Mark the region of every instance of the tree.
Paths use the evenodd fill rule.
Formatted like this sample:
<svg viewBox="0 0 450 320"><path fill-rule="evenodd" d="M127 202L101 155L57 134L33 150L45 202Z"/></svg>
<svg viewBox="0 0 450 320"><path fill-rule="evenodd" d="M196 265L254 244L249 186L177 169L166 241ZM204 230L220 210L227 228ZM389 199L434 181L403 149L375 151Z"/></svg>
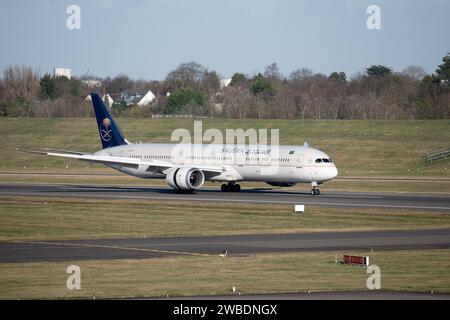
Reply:
<svg viewBox="0 0 450 320"><path fill-rule="evenodd" d="M205 97L199 90L193 89L182 89L173 93L167 98L163 113L166 114L189 113L190 114L200 114L205 103Z"/></svg>
<svg viewBox="0 0 450 320"><path fill-rule="evenodd" d="M55 84L51 76L47 73L41 78L40 83L40 96L46 99L54 99L55 97Z"/></svg>
<svg viewBox="0 0 450 320"><path fill-rule="evenodd" d="M33 71L31 67L23 66L7 66L4 71L3 76L4 98L8 106L7 110L17 110L17 114L28 117L32 116L32 107L37 98L39 90L39 80L37 74Z"/></svg>
<svg viewBox="0 0 450 320"><path fill-rule="evenodd" d="M216 92L220 89L220 81L218 76L216 72L214 71L205 71L202 77L201 84L203 91L209 94Z"/></svg>
<svg viewBox="0 0 450 320"><path fill-rule="evenodd" d="M67 97L72 96L76 97L80 95L80 91L81 83L82 82L77 79L73 78L69 79L67 77L63 76L60 76L52 78L52 82L54 83L54 93L51 98Z"/></svg>
<svg viewBox="0 0 450 320"><path fill-rule="evenodd" d="M264 78L260 73L252 80L250 87L251 92L256 96L257 95L272 95L273 91L271 83L268 79Z"/></svg>
<svg viewBox="0 0 450 320"><path fill-rule="evenodd" d="M237 73L234 74L231 79L230 86L234 86L239 85L246 82L247 80L245 75L237 72Z"/></svg>
<svg viewBox="0 0 450 320"><path fill-rule="evenodd" d="M108 83L106 85L106 91L109 93L120 93L124 91L129 90L132 88L134 83L127 75L124 74L120 74L114 78Z"/></svg>
<svg viewBox="0 0 450 320"><path fill-rule="evenodd" d="M389 75L393 74L392 73L392 69L388 67L381 65L372 65L371 67L367 68L366 69L366 74L370 77L381 77Z"/></svg>
<svg viewBox="0 0 450 320"><path fill-rule="evenodd" d="M264 76L272 80L280 80L282 77L281 73L279 72L279 68L277 64L275 62L270 65L267 66L264 73Z"/></svg>
<svg viewBox="0 0 450 320"><path fill-rule="evenodd" d="M448 53L442 58L443 63L438 66L436 70L439 80L445 80L450 82L450 53Z"/></svg>
<svg viewBox="0 0 450 320"><path fill-rule="evenodd" d="M330 74L329 78L336 81L340 81L345 82L347 77L346 76L345 72L334 72Z"/></svg>
<svg viewBox="0 0 450 320"><path fill-rule="evenodd" d="M418 66L411 65L402 70L402 74L414 80L418 81L424 78L427 74L425 70L422 67Z"/></svg>
<svg viewBox="0 0 450 320"><path fill-rule="evenodd" d="M168 83L172 90L176 90L184 88L197 88L200 86L201 82L203 76L206 71L205 67L195 62L189 62L180 64L175 70L170 72L167 76L165 80Z"/></svg>
<svg viewBox="0 0 450 320"><path fill-rule="evenodd" d="M304 80L312 76L313 75L313 71L310 69L306 68L302 68L300 69L294 70L290 75L289 77L291 81L299 81Z"/></svg>

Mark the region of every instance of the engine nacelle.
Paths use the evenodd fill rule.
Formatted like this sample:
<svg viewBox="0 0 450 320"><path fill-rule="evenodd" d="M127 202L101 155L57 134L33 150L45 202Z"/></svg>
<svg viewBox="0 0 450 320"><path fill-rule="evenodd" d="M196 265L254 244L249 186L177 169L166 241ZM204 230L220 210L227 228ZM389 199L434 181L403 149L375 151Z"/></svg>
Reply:
<svg viewBox="0 0 450 320"><path fill-rule="evenodd" d="M291 187L297 184L294 182L273 182L269 181L267 182L266 183L272 186L285 187Z"/></svg>
<svg viewBox="0 0 450 320"><path fill-rule="evenodd" d="M180 168L173 168L168 171L166 175L166 181L172 188L182 190L193 190L198 189L203 186L205 179L204 172L196 168L182 167Z"/></svg>

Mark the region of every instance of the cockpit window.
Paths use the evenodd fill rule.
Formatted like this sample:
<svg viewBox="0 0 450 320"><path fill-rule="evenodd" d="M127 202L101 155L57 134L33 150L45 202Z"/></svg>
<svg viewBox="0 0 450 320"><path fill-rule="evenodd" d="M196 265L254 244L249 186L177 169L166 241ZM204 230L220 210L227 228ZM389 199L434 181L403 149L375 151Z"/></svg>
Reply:
<svg viewBox="0 0 450 320"><path fill-rule="evenodd" d="M332 162L328 159L324 158L321 160L325 163L329 163Z"/></svg>
<svg viewBox="0 0 450 320"><path fill-rule="evenodd" d="M317 163L321 163L322 161L323 160L319 158L314 161Z"/></svg>

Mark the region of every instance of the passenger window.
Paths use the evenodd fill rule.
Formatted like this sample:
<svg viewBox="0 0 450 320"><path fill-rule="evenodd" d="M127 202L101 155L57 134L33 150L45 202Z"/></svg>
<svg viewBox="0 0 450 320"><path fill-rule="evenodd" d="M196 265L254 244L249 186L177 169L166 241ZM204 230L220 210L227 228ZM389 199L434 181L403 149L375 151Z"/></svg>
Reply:
<svg viewBox="0 0 450 320"><path fill-rule="evenodd" d="M316 159L315 161L316 163L320 163L323 161L320 159Z"/></svg>

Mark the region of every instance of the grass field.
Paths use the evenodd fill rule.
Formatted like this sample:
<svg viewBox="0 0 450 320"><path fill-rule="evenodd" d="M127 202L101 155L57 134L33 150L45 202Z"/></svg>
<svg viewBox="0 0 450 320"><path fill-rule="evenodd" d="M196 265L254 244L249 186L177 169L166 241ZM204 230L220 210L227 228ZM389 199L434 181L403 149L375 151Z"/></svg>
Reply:
<svg viewBox="0 0 450 320"><path fill-rule="evenodd" d="M141 297L160 296L221 295L231 294L231 289L234 285L242 294L284 292L325 291L367 290L366 283L368 275L365 268L335 264L335 252L324 253L301 253L265 254L241 257L177 257L137 260L122 260L4 264L0 264L0 299L63 298L93 298ZM353 254L369 255L371 263L381 267L381 289L386 290L450 293L450 250L419 250L417 251L397 251L351 252ZM73 263L81 267L81 290L67 290L66 285L67 276L66 268Z"/></svg>
<svg viewBox="0 0 450 320"><path fill-rule="evenodd" d="M324 150L335 160L341 176L437 176L450 178L450 163L446 161L428 164L422 158L426 152L450 146L450 120L424 121L348 121L306 120L229 120L209 119L203 121L203 130L210 128L218 128L224 133L226 128L232 129L243 128L271 128L280 130L280 143L302 145L305 140L312 146ZM44 157L17 152L15 148L26 148L33 149L45 147L85 151L95 151L101 147L94 118L43 119L1 118L0 123L0 172L20 170L45 171L45 166L50 170L72 170L76 172L81 168L86 169L86 163L56 158ZM136 119L118 118L123 132L130 141L157 142L170 142L170 137L173 130L179 128L193 129L193 121L185 119ZM90 172L107 172L96 165Z"/></svg>
<svg viewBox="0 0 450 320"><path fill-rule="evenodd" d="M84 199L44 198L20 197L0 197L0 214L2 221L0 225L0 241L20 241L100 238L187 236L270 233L371 230L442 228L450 228L450 216L445 213L435 213L415 211L360 208L343 209L339 208L326 208L315 206L307 206L305 214L294 214L292 206L282 205L193 203L184 203L182 209L179 204L165 201Z"/></svg>

